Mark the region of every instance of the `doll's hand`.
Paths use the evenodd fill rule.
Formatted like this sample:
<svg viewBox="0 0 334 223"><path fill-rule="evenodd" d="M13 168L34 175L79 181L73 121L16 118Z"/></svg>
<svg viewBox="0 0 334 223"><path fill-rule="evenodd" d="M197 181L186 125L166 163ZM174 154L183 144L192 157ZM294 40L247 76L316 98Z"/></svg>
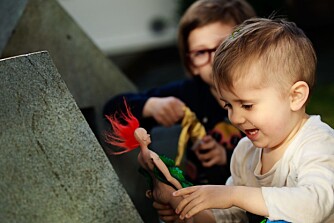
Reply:
<svg viewBox="0 0 334 223"><path fill-rule="evenodd" d="M201 162L204 168L205 167L210 167L214 165L225 165L227 162L227 156L225 148L215 140L212 136L206 134L200 142L196 144L196 148L193 148L195 152L196 155Z"/></svg>
<svg viewBox="0 0 334 223"><path fill-rule="evenodd" d="M146 117L152 117L160 124L164 126L172 126L184 117L184 110L185 104L180 100L176 98L171 96L172 97L166 97L162 98L152 97L148 99L143 109L143 116Z"/></svg>
<svg viewBox="0 0 334 223"><path fill-rule="evenodd" d="M176 209L176 214L180 214L180 219L190 218L203 210L217 208L223 209L232 207L231 193L231 187L223 185L206 185L202 186L195 186L181 189L173 193L173 195L178 197L181 196L185 198L179 203Z"/></svg>

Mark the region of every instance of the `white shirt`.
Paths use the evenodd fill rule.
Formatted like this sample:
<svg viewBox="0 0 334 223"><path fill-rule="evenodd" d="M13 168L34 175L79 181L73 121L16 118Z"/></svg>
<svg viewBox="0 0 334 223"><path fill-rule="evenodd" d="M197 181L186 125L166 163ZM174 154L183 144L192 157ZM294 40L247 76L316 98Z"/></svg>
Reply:
<svg viewBox="0 0 334 223"><path fill-rule="evenodd" d="M311 116L307 121L286 150L282 158L273 166L271 170L262 175L260 171L262 165L261 160L262 148L256 148L248 138L243 138L234 151L231 162L231 175L226 184L233 185L257 187L261 187L264 200L268 209L270 220L283 220L295 223L299 223L334 222L334 130L320 120L320 116ZM214 209L213 212L217 222L247 222L244 210L237 208L224 209L226 210Z"/></svg>

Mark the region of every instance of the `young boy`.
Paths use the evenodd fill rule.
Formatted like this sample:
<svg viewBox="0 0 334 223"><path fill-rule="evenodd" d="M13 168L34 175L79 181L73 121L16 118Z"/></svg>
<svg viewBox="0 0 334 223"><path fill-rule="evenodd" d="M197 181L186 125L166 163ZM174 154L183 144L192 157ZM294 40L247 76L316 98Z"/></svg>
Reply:
<svg viewBox="0 0 334 223"><path fill-rule="evenodd" d="M237 28L232 34L217 50L213 65L215 85L231 122L248 136L241 140L234 151L231 162L231 175L226 186L210 185L190 187L174 192L174 196L187 196L179 204L176 210L181 219L204 214L209 214L206 222L209 222L210 213L208 209L212 209L215 219L210 222L247 222L245 211L267 217L271 220L283 220L296 223L334 222L334 133L333 129L321 121L320 116L308 115L305 110L315 81L316 61L316 56L310 41L301 30L294 23L279 19L249 19Z"/></svg>
<svg viewBox="0 0 334 223"><path fill-rule="evenodd" d="M255 16L255 12L249 4L243 0L200 0L192 4L182 17L179 24L178 44L181 58L186 70L193 78L176 82L138 94L131 93L119 95L111 99L105 106L104 114L113 114L120 110L125 111L123 97L125 97L135 117L139 119L141 126L150 131L152 127L159 125L170 126L179 122L184 117L184 105L196 114L197 118L204 126L208 135L204 137L198 149L193 150L189 147L186 153L186 166L184 170L189 180L196 184L224 184L230 175L229 165L232 152L237 142L241 137L241 133L227 122L227 113L222 107L212 81L212 62L214 53L219 44L231 33L234 27L245 20ZM170 148L176 151L178 148Z"/></svg>

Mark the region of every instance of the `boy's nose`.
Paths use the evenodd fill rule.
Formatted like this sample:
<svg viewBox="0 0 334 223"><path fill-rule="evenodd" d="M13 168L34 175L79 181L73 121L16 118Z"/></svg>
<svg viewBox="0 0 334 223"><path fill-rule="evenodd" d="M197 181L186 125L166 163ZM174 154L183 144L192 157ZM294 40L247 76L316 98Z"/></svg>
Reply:
<svg viewBox="0 0 334 223"><path fill-rule="evenodd" d="M239 125L244 123L245 121L245 120L244 116L243 116L241 111L236 110L232 110L234 111L229 112L229 115L228 113L230 121L235 125Z"/></svg>

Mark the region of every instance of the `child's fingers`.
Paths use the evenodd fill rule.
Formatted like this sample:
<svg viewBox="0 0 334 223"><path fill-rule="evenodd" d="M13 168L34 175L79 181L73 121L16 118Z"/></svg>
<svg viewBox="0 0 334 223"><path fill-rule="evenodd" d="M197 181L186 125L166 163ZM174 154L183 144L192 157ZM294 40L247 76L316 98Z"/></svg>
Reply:
<svg viewBox="0 0 334 223"><path fill-rule="evenodd" d="M180 214L180 219L189 218L190 218L199 212L203 210L202 208L204 200L199 196L194 198L189 202L187 204L179 214Z"/></svg>
<svg viewBox="0 0 334 223"><path fill-rule="evenodd" d="M194 206L190 208L190 206L188 209L188 205L185 210L180 213L179 218L183 220L184 219L188 219L192 217L201 211L203 211L198 207L200 206Z"/></svg>
<svg viewBox="0 0 334 223"><path fill-rule="evenodd" d="M194 203L194 198L195 200L197 196L193 194L189 195L182 196L184 197L183 200L180 201L176 209L175 208L175 213L178 214L182 213L187 213L191 207L190 203ZM184 216L186 214L182 215Z"/></svg>
<svg viewBox="0 0 334 223"><path fill-rule="evenodd" d="M191 187L183 188L173 192L173 196L177 196L176 197L187 195L192 193L197 190L197 186L193 186Z"/></svg>
<svg viewBox="0 0 334 223"><path fill-rule="evenodd" d="M176 215L177 214L180 214L180 219L183 219L184 217L187 212L185 212L189 209L185 210L185 209L191 200L189 196L188 197L184 199L180 202L175 210Z"/></svg>

